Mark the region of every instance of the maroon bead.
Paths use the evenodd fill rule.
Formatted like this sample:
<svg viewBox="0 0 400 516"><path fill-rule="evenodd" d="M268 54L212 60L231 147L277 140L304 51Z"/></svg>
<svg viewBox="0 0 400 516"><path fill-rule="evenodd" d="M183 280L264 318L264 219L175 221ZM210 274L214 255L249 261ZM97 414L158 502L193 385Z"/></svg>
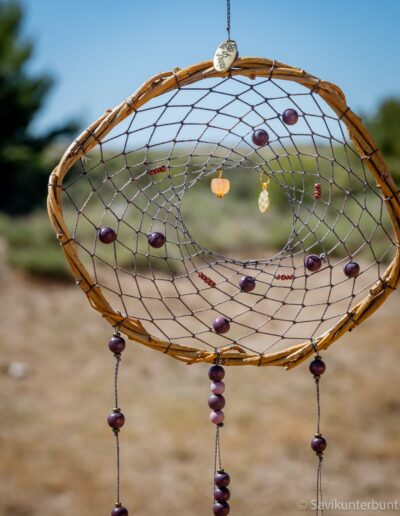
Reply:
<svg viewBox="0 0 400 516"><path fill-rule="evenodd" d="M230 507L228 503L226 502L216 502L213 507L213 509L214 515L219 516L226 516L228 515L230 511Z"/></svg>
<svg viewBox="0 0 400 516"><path fill-rule="evenodd" d="M323 360L319 358L315 358L310 364L309 368L311 373L315 376L318 377L322 375L326 370L326 365L323 361Z"/></svg>
<svg viewBox="0 0 400 516"><path fill-rule="evenodd" d="M254 290L256 286L256 282L254 278L250 276L245 276L240 279L240 280L239 284L240 288L243 292L250 292Z"/></svg>
<svg viewBox="0 0 400 516"><path fill-rule="evenodd" d="M220 334L224 334L228 332L230 329L230 324L229 320L225 317L219 317L215 319L213 323L213 327L216 333Z"/></svg>
<svg viewBox="0 0 400 516"><path fill-rule="evenodd" d="M166 238L164 234L160 232L152 232L148 237L148 242L151 247L156 248L160 248L165 244L166 240Z"/></svg>
<svg viewBox="0 0 400 516"><path fill-rule="evenodd" d="M209 379L213 381L213 382L217 382L222 381L225 375L225 371L223 367L219 365L215 365L211 366L208 372Z"/></svg>
<svg viewBox="0 0 400 516"><path fill-rule="evenodd" d="M216 487L214 491L214 499L219 502L225 502L229 500L230 498L230 490L224 487Z"/></svg>
<svg viewBox="0 0 400 516"><path fill-rule="evenodd" d="M219 411L223 409L225 405L225 398L221 395L217 395L213 394L209 396L208 400L208 404L211 409L215 411Z"/></svg>
<svg viewBox="0 0 400 516"><path fill-rule="evenodd" d="M348 262L344 267L344 272L346 276L350 278L354 278L358 276L360 272L360 267L358 263L354 262Z"/></svg>
<svg viewBox="0 0 400 516"><path fill-rule="evenodd" d="M128 516L128 511L125 507L121 506L117 506L112 510L111 515L112 516Z"/></svg>
<svg viewBox="0 0 400 516"><path fill-rule="evenodd" d="M253 143L258 146L264 146L268 144L269 140L269 136L267 132L262 129L258 129L253 133L252 138Z"/></svg>
<svg viewBox="0 0 400 516"><path fill-rule="evenodd" d="M107 421L110 427L114 429L118 429L122 427L124 425L125 421L125 417L123 413L119 410L115 410L109 414L107 418Z"/></svg>
<svg viewBox="0 0 400 516"><path fill-rule="evenodd" d="M282 116L283 122L287 125L293 125L297 123L299 116L297 111L293 109L286 109Z"/></svg>
<svg viewBox="0 0 400 516"><path fill-rule="evenodd" d="M227 487L230 483L230 477L228 473L227 473L223 470L218 470L214 478L214 482L216 486L222 488Z"/></svg>
<svg viewBox="0 0 400 516"><path fill-rule="evenodd" d="M105 244L109 244L113 243L116 239L117 236L115 231L112 228L108 227L103 227L98 230L98 237L101 242Z"/></svg>
<svg viewBox="0 0 400 516"><path fill-rule="evenodd" d="M113 335L110 339L108 343L109 348L113 353L118 354L122 353L124 351L125 347L125 340L121 337L118 335Z"/></svg>
<svg viewBox="0 0 400 516"><path fill-rule="evenodd" d="M327 443L325 439L319 434L318 434L312 439L311 444L311 446L314 451L318 454L322 454L325 449L326 449L327 445Z"/></svg>
<svg viewBox="0 0 400 516"><path fill-rule="evenodd" d="M322 265L322 261L320 257L316 255L310 255L306 257L304 262L306 267L309 271L314 272L318 271L321 267Z"/></svg>

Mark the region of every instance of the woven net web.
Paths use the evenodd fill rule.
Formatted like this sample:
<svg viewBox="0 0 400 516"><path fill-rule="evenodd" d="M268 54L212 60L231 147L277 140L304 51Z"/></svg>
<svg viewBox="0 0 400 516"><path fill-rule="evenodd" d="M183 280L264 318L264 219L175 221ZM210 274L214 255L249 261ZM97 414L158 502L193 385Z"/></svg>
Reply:
<svg viewBox="0 0 400 516"><path fill-rule="evenodd" d="M238 345L244 350L260 354L323 334L358 301L381 276L394 255L396 246L382 196L364 162L354 148L343 122L317 93L298 84L271 78L236 77L205 79L192 85L179 87L148 102L115 128L76 164L63 183L63 204L64 216L80 259L115 310L140 320L151 335L168 342L215 350L228 345ZM231 183L231 192L223 199L214 199L209 183L220 167ZM257 206L260 173L269 178L271 208L262 215ZM304 265L304 258L311 254L322 256L322 266L318 272L309 272ZM214 318L224 316L230 320L230 331L222 336L212 329ZM98 229L108 226L115 230L117 239L107 246L98 239ZM260 127L269 133L269 144L260 148L253 144L252 133ZM166 235L166 244L157 250L149 245L147 236L156 230ZM257 287L250 293L241 292L239 284L241 276L253 276ZM295 109L300 116L296 125L288 126L282 121L282 113L288 109ZM352 260L361 266L357 278L347 278L342 269ZM254 200L241 208L241 201L246 195ZM317 188L321 191L320 199L314 194Z"/></svg>

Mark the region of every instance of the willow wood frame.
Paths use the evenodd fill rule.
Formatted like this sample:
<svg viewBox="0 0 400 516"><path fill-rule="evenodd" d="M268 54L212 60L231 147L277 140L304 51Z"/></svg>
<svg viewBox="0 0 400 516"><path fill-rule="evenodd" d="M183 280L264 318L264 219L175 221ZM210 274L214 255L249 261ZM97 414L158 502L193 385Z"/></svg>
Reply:
<svg viewBox="0 0 400 516"><path fill-rule="evenodd" d="M213 363L217 358L221 364L230 365L281 366L291 369L318 350L326 349L346 332L350 331L370 316L396 288L400 280L400 193L389 172L381 154L361 120L347 105L345 96L339 87L309 74L303 70L269 59L249 57L237 59L229 72L217 72L209 60L182 69L176 68L172 71L158 74L147 81L126 100L113 109L108 110L74 141L50 176L48 196L48 211L52 225L77 284L86 295L91 305L114 327L133 340L189 364L199 362ZM350 138L360 156L366 163L381 191L394 228L397 247L395 256L380 279L373 286L366 297L354 306L330 329L313 340L297 344L275 353L249 353L237 345L228 346L217 351L211 351L170 343L151 336L140 322L132 317L125 317L119 312L114 311L78 257L76 246L67 229L62 210L62 181L75 162L99 144L108 133L131 114L152 99L177 88L208 78L226 77L239 75L251 78L264 77L297 82L321 96L347 127Z"/></svg>

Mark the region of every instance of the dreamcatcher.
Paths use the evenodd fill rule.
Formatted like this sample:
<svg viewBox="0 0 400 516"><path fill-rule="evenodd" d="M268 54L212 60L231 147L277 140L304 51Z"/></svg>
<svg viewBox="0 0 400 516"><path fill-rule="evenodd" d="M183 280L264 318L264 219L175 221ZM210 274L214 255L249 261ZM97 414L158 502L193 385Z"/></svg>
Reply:
<svg viewBox="0 0 400 516"><path fill-rule="evenodd" d="M229 474L222 469L219 435L224 424L224 365L282 366L290 369L313 356L310 369L316 384L318 407L317 432L310 443L318 458L317 496L320 501L321 466L326 443L320 429L319 383L326 366L319 354L370 316L396 287L399 280L400 196L381 155L361 120L351 111L340 88L281 62L260 58L238 58L236 44L230 37L230 12L228 0L228 40L219 46L214 59L152 77L125 101L105 113L73 142L50 177L48 204L51 221L73 275L92 306L115 328L108 345L115 358L115 408L107 417L117 443L117 501L112 516L129 514L121 504L119 488L119 433L125 420L118 401L118 372L126 337L186 363L210 362L211 393L208 402L216 432L214 515L229 514ZM222 204L235 188L235 183L242 174L258 188L254 216L263 217L266 234L269 230L268 219L274 209L274 191L285 197L292 225L281 251L261 257L234 258L195 239L183 215L184 197L192 189L206 183L208 192L203 188L204 204L215 195ZM239 231L230 238L240 239Z"/></svg>

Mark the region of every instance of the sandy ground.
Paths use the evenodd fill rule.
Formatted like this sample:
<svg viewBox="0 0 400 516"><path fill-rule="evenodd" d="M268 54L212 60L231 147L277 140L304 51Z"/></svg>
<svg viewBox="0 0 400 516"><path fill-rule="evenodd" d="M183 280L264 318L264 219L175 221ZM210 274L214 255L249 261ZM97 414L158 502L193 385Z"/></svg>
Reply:
<svg viewBox="0 0 400 516"><path fill-rule="evenodd" d="M73 285L53 285L26 279L1 265L0 362L1 422L0 429L0 514L5 516L108 515L115 500L114 439L104 419L112 407L113 358L106 345L110 332L109 327L89 306L80 291ZM208 421L207 399L209 388L206 365L187 366L130 342L122 363L120 403L128 420L121 434L122 454L122 498L131 515L154 516L191 514L197 516L211 514L214 429ZM336 500L340 502L363 500L398 501L400 511L400 387L399 296L396 292L375 316L324 354L328 369L322 381L322 429L329 442L324 463L324 496L327 501ZM226 425L222 432L223 464L232 476L231 515L252 516L312 514L311 509L299 512L296 501L303 499L310 505L315 498L316 460L308 445L315 428L315 399L314 384L306 364L290 372L273 368L229 368L226 377ZM362 514L384 514L370 509ZM330 510L326 514L340 514L344 511Z"/></svg>

